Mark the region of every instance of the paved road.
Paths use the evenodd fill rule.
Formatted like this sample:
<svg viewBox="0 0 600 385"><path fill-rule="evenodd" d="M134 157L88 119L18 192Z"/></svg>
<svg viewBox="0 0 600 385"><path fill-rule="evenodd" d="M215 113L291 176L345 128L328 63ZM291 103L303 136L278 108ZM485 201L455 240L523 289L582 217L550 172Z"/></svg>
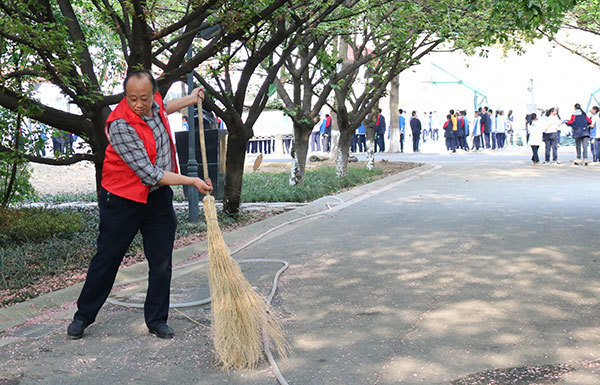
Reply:
<svg viewBox="0 0 600 385"><path fill-rule="evenodd" d="M600 166L576 167L566 163L550 166L531 167L522 153L464 155L467 161L443 161L447 155L411 155L430 164L419 170L341 196L347 202L326 216L298 223L273 233L235 257L286 258L292 267L283 275L275 305L294 349L290 361L279 365L291 385L406 384L600 384L600 288L597 280L600 263ZM82 341L65 341L64 328L73 309L68 306L48 319L39 319L0 337L0 384L55 384L153 383L204 384L277 384L266 366L256 372L221 373L212 366L209 333L210 314L206 308L183 311L199 323L194 323L175 311L170 322L178 334L172 342L146 336L141 313L108 305ZM205 275L199 270L175 280L174 293L206 294ZM275 266L245 266L251 283L266 291Z"/></svg>

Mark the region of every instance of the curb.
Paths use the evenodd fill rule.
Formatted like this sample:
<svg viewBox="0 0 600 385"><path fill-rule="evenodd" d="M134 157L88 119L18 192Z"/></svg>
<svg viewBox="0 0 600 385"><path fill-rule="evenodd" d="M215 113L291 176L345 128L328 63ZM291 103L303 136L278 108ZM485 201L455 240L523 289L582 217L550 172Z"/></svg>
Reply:
<svg viewBox="0 0 600 385"><path fill-rule="evenodd" d="M47 311L64 307L76 301L84 283L79 283L74 285L0 310L0 337L9 330L23 325L33 318L38 317ZM230 247L257 236L275 227L328 209L328 204L332 203L330 196L320 198L303 206L281 214L248 225L222 235L224 239ZM359 186L333 196L346 202L363 196L370 191L378 190L384 187L418 175L435 168L431 165L421 165L409 170ZM186 261L195 254L207 252L207 241L205 240L173 251L173 267L179 265ZM148 269L147 262L141 262L134 265L120 269L116 278L115 283L146 277ZM180 272L174 270L173 277L187 273L190 269L184 269Z"/></svg>

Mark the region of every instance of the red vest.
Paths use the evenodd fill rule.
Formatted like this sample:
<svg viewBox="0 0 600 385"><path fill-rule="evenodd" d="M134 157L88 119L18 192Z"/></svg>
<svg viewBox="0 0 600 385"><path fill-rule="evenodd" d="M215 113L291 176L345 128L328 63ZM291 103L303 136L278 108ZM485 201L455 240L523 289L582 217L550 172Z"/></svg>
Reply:
<svg viewBox="0 0 600 385"><path fill-rule="evenodd" d="M136 202L147 203L147 199L150 186L143 185L141 180L117 153L110 143L105 152L105 156L103 165L102 186L107 191L116 195ZM155 164L157 155L156 142L152 130L146 122L134 112L129 107L124 97L107 119L105 129L107 137L109 136L108 128L110 123L118 119L124 119L127 123L133 127L143 142L151 162ZM174 166L175 172L178 172L175 147L172 139L166 111L160 94L156 92L154 99L158 104L160 117L169 135L171 151L171 161Z"/></svg>

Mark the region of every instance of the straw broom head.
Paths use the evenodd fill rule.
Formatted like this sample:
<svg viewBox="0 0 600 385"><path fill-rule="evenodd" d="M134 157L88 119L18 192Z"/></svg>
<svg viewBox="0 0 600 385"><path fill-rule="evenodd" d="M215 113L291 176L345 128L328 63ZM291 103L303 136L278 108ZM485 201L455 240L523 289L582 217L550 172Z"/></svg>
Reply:
<svg viewBox="0 0 600 385"><path fill-rule="evenodd" d="M261 358L265 343L271 342L281 357L286 358L288 347L283 335L283 330L269 311L262 296L248 283L239 266L233 259L227 246L224 241L218 224L214 197L206 195L203 200L207 225L209 270L209 285L212 301L212 308L214 344L217 355L222 364L224 370L231 369L255 369Z"/></svg>

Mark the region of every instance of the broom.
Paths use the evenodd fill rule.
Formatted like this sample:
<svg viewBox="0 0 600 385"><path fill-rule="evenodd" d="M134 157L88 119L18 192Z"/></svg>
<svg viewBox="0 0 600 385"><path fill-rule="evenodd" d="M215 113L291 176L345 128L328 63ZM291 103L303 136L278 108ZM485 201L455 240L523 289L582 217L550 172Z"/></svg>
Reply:
<svg viewBox="0 0 600 385"><path fill-rule="evenodd" d="M275 349L281 357L286 358L288 347L283 335L283 330L269 311L263 298L248 282L242 272L239 265L231 256L229 249L223 239L218 222L214 197L207 193L203 200L208 236L209 286L212 302L212 321L214 337L214 346L219 360L224 370L232 369L255 369L260 360L264 349L268 348L269 341L273 342ZM208 178L208 167L205 147L204 128L202 114L202 100L198 97L199 125L199 133L204 179Z"/></svg>

